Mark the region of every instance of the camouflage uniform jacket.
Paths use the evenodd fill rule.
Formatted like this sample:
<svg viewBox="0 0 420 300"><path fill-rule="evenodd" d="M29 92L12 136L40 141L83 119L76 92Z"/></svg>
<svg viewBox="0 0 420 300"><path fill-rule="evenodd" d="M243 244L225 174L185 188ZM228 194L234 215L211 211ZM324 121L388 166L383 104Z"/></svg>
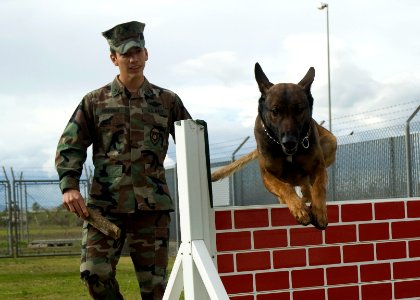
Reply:
<svg viewBox="0 0 420 300"><path fill-rule="evenodd" d="M167 152L169 133L175 140L174 127L174 121L191 118L180 99L175 93L152 84L145 80L137 95L133 95L115 78L113 82L101 88L89 93L85 96L72 116L59 141L56 154L56 166L60 181L60 188L63 193L67 188L79 189L79 180L87 154L87 148L92 144L92 150L94 169L94 174L87 203L104 208L106 211L127 213L136 211L136 205L139 210L173 210L173 205L166 182L163 164Z"/></svg>

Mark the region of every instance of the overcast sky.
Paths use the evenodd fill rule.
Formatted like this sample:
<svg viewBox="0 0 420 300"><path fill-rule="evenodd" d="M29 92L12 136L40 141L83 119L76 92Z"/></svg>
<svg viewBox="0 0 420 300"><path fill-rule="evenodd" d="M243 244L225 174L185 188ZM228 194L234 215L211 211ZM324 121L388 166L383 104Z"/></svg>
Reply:
<svg viewBox="0 0 420 300"><path fill-rule="evenodd" d="M0 0L0 56L2 60L0 75L0 165L9 170L12 166L17 174L23 171L24 177L50 176L55 179L54 154L59 137L76 106L85 94L112 81L119 71L109 60L109 48L101 33L119 23L136 20L146 23L145 36L149 57L145 72L149 81L174 91L179 95L194 118L203 119L208 123L210 142L216 146L234 139L238 143L247 136L252 135L259 94L253 72L255 62L259 62L272 83L298 82L312 65L317 73L311 90L315 99L314 118L319 121L328 119L328 108L326 10L318 10L319 2L311 0L260 0L165 1L51 0ZM329 6L332 116L333 131L338 135L352 129L350 124L340 126L341 117L393 106L399 114L359 118L357 128L390 120L403 123L420 102L419 80L420 76L420 0L330 0ZM397 107L405 103L402 112Z"/></svg>

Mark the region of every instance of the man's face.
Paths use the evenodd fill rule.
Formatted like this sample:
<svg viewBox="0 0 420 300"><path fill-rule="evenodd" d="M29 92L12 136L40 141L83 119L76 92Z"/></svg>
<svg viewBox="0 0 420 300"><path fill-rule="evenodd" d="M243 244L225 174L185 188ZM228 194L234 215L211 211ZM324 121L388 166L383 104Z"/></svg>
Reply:
<svg viewBox="0 0 420 300"><path fill-rule="evenodd" d="M116 53L115 55L111 54L110 57L115 66L118 66L120 71L120 77L127 79L132 79L136 77L142 77L146 61L148 60L148 53L146 48L133 47L129 49L125 54Z"/></svg>

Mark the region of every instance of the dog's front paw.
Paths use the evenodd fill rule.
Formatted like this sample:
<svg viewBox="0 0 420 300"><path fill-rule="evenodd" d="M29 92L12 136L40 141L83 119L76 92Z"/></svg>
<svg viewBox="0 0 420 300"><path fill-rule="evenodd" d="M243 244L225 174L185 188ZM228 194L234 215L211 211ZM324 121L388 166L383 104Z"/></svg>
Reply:
<svg viewBox="0 0 420 300"><path fill-rule="evenodd" d="M318 229L323 230L328 226L328 219L326 207L321 208L317 208L314 206L312 206L311 209L311 221L312 225Z"/></svg>
<svg viewBox="0 0 420 300"><path fill-rule="evenodd" d="M309 225L311 222L311 214L309 209L306 205L302 203L302 205L298 205L293 207L289 207L289 209L291 213L295 218L298 223L305 226Z"/></svg>

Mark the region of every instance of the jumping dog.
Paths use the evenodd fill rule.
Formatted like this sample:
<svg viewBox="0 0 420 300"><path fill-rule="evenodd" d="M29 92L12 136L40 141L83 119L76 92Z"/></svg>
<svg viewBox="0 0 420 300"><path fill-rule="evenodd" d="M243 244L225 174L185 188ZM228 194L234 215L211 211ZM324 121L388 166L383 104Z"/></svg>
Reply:
<svg viewBox="0 0 420 300"><path fill-rule="evenodd" d="M228 165L223 167L212 174L212 181L216 181L228 176L235 172L250 161L258 158L261 175L265 187L283 203L287 204L291 213L299 223L306 226L311 223L318 229L326 229L328 222L326 203L327 169L335 160L337 144L335 136L329 131L317 123L312 117L313 104L314 100L311 93L311 88L315 75L314 67L309 68L308 72L298 84L288 83L273 84L268 79L257 62L255 68L255 76L261 95L258 104L258 114L255 121L254 132L257 145L257 149ZM301 187L302 198L297 195L295 187ZM306 202L310 202L310 206L306 206Z"/></svg>

